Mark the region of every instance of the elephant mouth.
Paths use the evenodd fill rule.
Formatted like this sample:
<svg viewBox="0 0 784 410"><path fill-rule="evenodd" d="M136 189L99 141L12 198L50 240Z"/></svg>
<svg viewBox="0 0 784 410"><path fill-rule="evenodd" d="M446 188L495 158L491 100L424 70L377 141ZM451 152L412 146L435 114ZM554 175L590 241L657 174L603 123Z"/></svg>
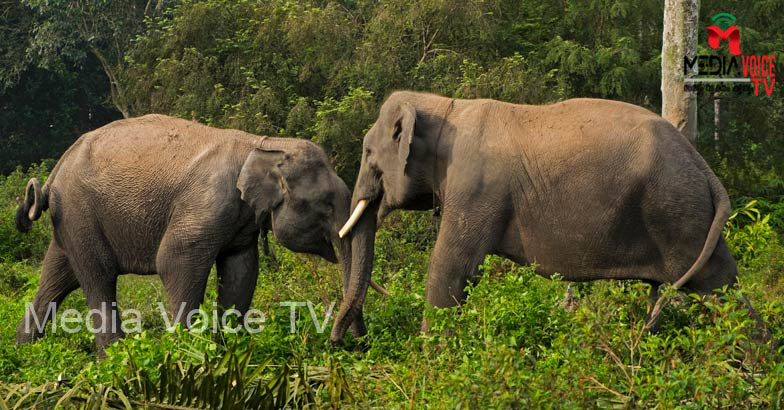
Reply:
<svg viewBox="0 0 784 410"><path fill-rule="evenodd" d="M353 205L350 217L339 231L339 237L344 239L363 216L366 209L373 209L377 206L378 211L376 217L379 223L381 218L388 213L389 208L386 204L383 183L380 172L372 172L369 177L360 175L357 185L362 187L355 190ZM370 181L367 185L359 183L363 180Z"/></svg>
<svg viewBox="0 0 784 410"><path fill-rule="evenodd" d="M322 243L317 254L328 261L332 263L338 263L338 258L331 238L331 232L329 229L325 229Z"/></svg>
<svg viewBox="0 0 784 410"><path fill-rule="evenodd" d="M304 253L319 256L332 263L337 263L338 259L328 230L325 234L319 234L312 231L311 235L303 232L297 235L291 235L291 231L284 234L277 233L276 238L279 244L295 252Z"/></svg>
<svg viewBox="0 0 784 410"><path fill-rule="evenodd" d="M384 182L383 174L377 167L371 167L370 174L369 183L363 191L366 192L358 198L372 202L378 200L383 200L385 195Z"/></svg>
<svg viewBox="0 0 784 410"><path fill-rule="evenodd" d="M326 242L321 252L317 254L322 257L328 261L332 263L337 263L338 261L337 255L331 242Z"/></svg>
<svg viewBox="0 0 784 410"><path fill-rule="evenodd" d="M383 219L394 209L387 202L387 198L382 181L379 176L377 185L375 186L375 190L368 195L362 196L360 200L365 200L368 204L368 208L372 209L376 206L378 210L376 216L377 224L380 224Z"/></svg>
<svg viewBox="0 0 784 410"><path fill-rule="evenodd" d="M377 201L379 205L378 210L377 218L377 222L380 226L381 221L390 213L396 208L391 206L387 203L386 198L382 191L378 197Z"/></svg>
<svg viewBox="0 0 784 410"><path fill-rule="evenodd" d="M374 176L374 183L371 192L361 198L365 200L372 206L378 205L377 223L380 223L383 218L392 211L387 203L387 196L384 187L384 183L381 172L377 172Z"/></svg>

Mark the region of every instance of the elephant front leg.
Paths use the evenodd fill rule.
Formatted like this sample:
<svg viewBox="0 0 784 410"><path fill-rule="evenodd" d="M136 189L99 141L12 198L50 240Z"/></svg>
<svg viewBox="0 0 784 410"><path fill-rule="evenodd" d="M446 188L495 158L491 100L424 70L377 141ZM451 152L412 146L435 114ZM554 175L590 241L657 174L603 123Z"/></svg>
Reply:
<svg viewBox="0 0 784 410"><path fill-rule="evenodd" d="M218 304L221 309L226 309L232 306L242 314L246 313L250 307L255 289L259 271L258 248L257 240L254 240L250 245L239 250L219 254L216 262L218 279Z"/></svg>
<svg viewBox="0 0 784 410"><path fill-rule="evenodd" d="M437 239L430 260L426 288L426 298L430 306L438 308L448 308L464 303L466 296L465 289L470 281L475 282L478 278L478 266L491 251L494 243L491 239L497 237L496 232L498 227L490 221L469 218L464 214L455 215L445 212L442 218ZM428 327L427 322L423 320L422 327L425 332Z"/></svg>
<svg viewBox="0 0 784 410"><path fill-rule="evenodd" d="M158 273L167 292L170 306L170 312L176 323L190 326L194 320L198 318L200 304L203 300L211 268L217 252L211 252L207 249L196 247L194 238L200 238L199 233L192 233L188 241L184 240L187 236L181 233L186 231L174 227L170 227L162 242L157 255L156 264Z"/></svg>

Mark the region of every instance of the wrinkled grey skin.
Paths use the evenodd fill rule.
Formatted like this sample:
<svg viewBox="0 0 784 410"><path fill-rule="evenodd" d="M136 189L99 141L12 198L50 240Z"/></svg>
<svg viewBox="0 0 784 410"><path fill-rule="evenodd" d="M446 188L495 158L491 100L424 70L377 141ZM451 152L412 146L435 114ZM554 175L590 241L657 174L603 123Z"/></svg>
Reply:
<svg viewBox="0 0 784 410"><path fill-rule="evenodd" d="M439 202L443 213L428 271L425 296L432 307L451 307L465 301L465 285L477 279L477 268L487 254L497 254L522 264L538 263L537 272L546 277L558 272L569 282L602 279L639 279L655 285L685 280L684 289L704 293L736 282L737 266L720 233L730 211L727 193L700 155L673 126L654 113L627 103L593 99L577 99L546 106L517 105L491 100L458 100L414 92L395 92L383 103L377 120L364 138L361 166L352 199L352 210L361 199L371 203L350 234L354 237L351 282L331 333L331 342L338 343L364 302L372 265L375 231L378 222L393 209L428 209Z"/></svg>
<svg viewBox="0 0 784 410"><path fill-rule="evenodd" d="M174 317L184 303L182 322L187 312L200 306L212 264L217 263L219 306L227 308L233 306L242 313L249 309L258 273L258 237L270 229L279 243L291 250L319 255L333 262L338 262L332 243L338 247L345 278L350 272L350 243L337 237L337 230L347 217L350 193L343 181L335 174L321 148L305 140L260 137L236 130L218 129L183 120L159 115L117 121L82 136L66 151L42 188L34 178L28 185L26 199L17 212L17 227L24 232L48 207L55 232L44 260L40 285L33 304L39 320L43 320L49 302L60 303L72 291L81 286L90 308L104 311L109 318L115 315L117 275L128 273L161 275ZM28 311L17 330L17 343L26 343L41 337ZM122 336L121 330L109 327L95 336L99 354L104 347ZM353 328L355 334L365 334L361 316ZM102 327L95 315L94 327Z"/></svg>

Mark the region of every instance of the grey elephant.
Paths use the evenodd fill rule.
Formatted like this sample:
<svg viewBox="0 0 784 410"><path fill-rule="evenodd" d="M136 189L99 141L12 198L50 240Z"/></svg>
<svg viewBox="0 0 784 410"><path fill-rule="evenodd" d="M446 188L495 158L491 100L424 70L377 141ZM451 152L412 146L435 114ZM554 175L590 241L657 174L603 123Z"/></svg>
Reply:
<svg viewBox="0 0 784 410"><path fill-rule="evenodd" d="M219 307L234 307L243 314L249 309L258 273L258 237L270 229L279 243L291 250L319 255L332 262L338 262L333 243L338 249L346 283L351 263L351 243L337 237L337 228L348 218L350 191L333 170L322 148L306 140L261 137L235 130L212 128L185 120L158 115L117 121L80 137L62 156L42 188L37 179L31 179L16 217L17 229L24 231L49 208L53 226L53 238L44 259L41 280L34 302L17 329L17 342L26 343L42 336L31 315L43 321L50 302L58 304L72 291L81 286L90 309L97 309L107 319L117 320L116 287L118 274L160 274L173 312L188 312L201 304L212 265L217 263ZM98 352L122 335L121 329L107 325L103 328L100 315L93 316ZM361 313L352 328L357 336L366 333Z"/></svg>
<svg viewBox="0 0 784 410"><path fill-rule="evenodd" d="M693 292L705 293L736 282L737 266L721 234L731 208L727 192L701 156L676 128L654 113L632 104L598 99L575 99L544 106L518 105L485 99L473 100L452 99L429 94L403 91L392 93L382 105L377 119L364 138L361 165L352 200L352 215L340 233L354 238L351 280L329 339L338 344L351 322L361 311L371 273L376 226L393 209L428 209L440 204L441 222L429 265L426 286L426 300L433 307L450 307L465 301L467 284L477 279L477 268L487 254L497 254L522 264L537 263L537 272L546 277L558 272L568 282L602 279L638 279L652 284L652 299L657 299L658 284L671 283Z"/></svg>

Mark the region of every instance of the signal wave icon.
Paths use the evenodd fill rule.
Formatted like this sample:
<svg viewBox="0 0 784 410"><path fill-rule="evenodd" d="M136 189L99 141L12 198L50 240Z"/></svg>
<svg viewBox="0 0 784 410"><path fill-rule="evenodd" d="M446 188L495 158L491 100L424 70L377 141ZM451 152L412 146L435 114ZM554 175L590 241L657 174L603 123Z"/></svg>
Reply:
<svg viewBox="0 0 784 410"><path fill-rule="evenodd" d="M730 26L733 26L736 20L734 16L728 13L720 13L713 16L712 20L714 24L725 30Z"/></svg>

